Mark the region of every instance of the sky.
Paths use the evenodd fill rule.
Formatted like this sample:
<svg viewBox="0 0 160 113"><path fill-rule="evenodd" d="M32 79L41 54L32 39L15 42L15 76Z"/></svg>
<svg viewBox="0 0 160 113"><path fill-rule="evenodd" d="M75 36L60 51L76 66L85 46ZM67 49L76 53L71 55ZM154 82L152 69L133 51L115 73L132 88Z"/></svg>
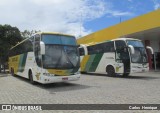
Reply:
<svg viewBox="0 0 160 113"><path fill-rule="evenodd" d="M117 24L121 21L125 21L138 16L148 13L152 11L157 10L160 8L160 0L0 0L0 23L1 25L8 24L12 26L18 27L21 31L28 30L32 31L31 30L55 32L65 33L69 34L74 35L78 38L79 37L87 35L94 32Z"/></svg>

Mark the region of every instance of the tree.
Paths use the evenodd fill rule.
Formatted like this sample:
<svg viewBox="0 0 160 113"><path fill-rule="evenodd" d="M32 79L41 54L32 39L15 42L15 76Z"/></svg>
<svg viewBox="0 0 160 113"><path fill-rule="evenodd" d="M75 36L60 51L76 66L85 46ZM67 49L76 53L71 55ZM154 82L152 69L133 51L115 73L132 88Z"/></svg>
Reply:
<svg viewBox="0 0 160 113"><path fill-rule="evenodd" d="M25 31L21 32L22 37L24 38L28 38L32 36L34 34L38 32L40 32L40 29L39 31L33 30L31 31L27 30L23 30Z"/></svg>
<svg viewBox="0 0 160 113"><path fill-rule="evenodd" d="M2 66L3 64L4 70L5 72L5 65L8 61L8 57L9 49L13 46L15 45L23 39L18 28L17 27L13 27L9 25L0 25L0 66ZM1 73L1 68L0 71Z"/></svg>

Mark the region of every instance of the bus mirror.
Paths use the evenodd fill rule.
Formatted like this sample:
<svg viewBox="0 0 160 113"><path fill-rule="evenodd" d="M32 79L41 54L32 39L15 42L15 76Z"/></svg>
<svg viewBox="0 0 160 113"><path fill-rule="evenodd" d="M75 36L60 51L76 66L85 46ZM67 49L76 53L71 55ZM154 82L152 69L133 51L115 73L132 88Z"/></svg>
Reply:
<svg viewBox="0 0 160 113"><path fill-rule="evenodd" d="M153 48L149 46L147 46L145 47L151 51L151 54L153 54Z"/></svg>
<svg viewBox="0 0 160 113"><path fill-rule="evenodd" d="M41 41L40 44L40 54L43 55L45 54L45 46L44 42Z"/></svg>
<svg viewBox="0 0 160 113"><path fill-rule="evenodd" d="M131 54L134 54L135 52L134 47L131 45L127 46L130 48Z"/></svg>

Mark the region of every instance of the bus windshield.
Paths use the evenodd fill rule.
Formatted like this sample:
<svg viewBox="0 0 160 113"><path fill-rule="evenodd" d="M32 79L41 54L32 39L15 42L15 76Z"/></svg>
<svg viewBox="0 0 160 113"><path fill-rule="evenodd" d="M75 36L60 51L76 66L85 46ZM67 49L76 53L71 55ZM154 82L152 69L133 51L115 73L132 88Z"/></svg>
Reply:
<svg viewBox="0 0 160 113"><path fill-rule="evenodd" d="M127 44L130 45L132 45L134 47L135 51L135 53L133 54L131 54L131 59L133 60L130 60L134 63L147 63L147 55L146 51L142 42L137 40L127 40Z"/></svg>
<svg viewBox="0 0 160 113"><path fill-rule="evenodd" d="M43 67L49 69L53 68L54 69L71 69L75 67L79 67L80 66L80 62L78 50L78 46L76 45L76 41L75 37L68 36L54 35L42 35L42 40L45 44L45 54L42 59L43 61Z"/></svg>
<svg viewBox="0 0 160 113"><path fill-rule="evenodd" d="M76 41L75 37L71 36L59 35L55 35L45 34L47 35L42 35L42 41L46 44L58 44L62 45L60 44L65 45L69 45L76 46Z"/></svg>

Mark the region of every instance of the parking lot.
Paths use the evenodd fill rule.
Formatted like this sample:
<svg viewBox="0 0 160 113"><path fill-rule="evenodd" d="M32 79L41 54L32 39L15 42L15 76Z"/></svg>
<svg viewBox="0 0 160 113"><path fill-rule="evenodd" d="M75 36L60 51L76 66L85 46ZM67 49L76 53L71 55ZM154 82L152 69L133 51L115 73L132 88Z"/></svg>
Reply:
<svg viewBox="0 0 160 113"><path fill-rule="evenodd" d="M45 85L39 84L33 85L29 83L29 81L23 78L19 77L14 77L9 74L0 74L0 103L3 104L159 104L160 102L160 72L150 72L146 73L142 73L134 74L126 78L120 77L110 77L104 74L83 74L80 79L79 81L75 81L66 83L61 83L49 84Z"/></svg>

